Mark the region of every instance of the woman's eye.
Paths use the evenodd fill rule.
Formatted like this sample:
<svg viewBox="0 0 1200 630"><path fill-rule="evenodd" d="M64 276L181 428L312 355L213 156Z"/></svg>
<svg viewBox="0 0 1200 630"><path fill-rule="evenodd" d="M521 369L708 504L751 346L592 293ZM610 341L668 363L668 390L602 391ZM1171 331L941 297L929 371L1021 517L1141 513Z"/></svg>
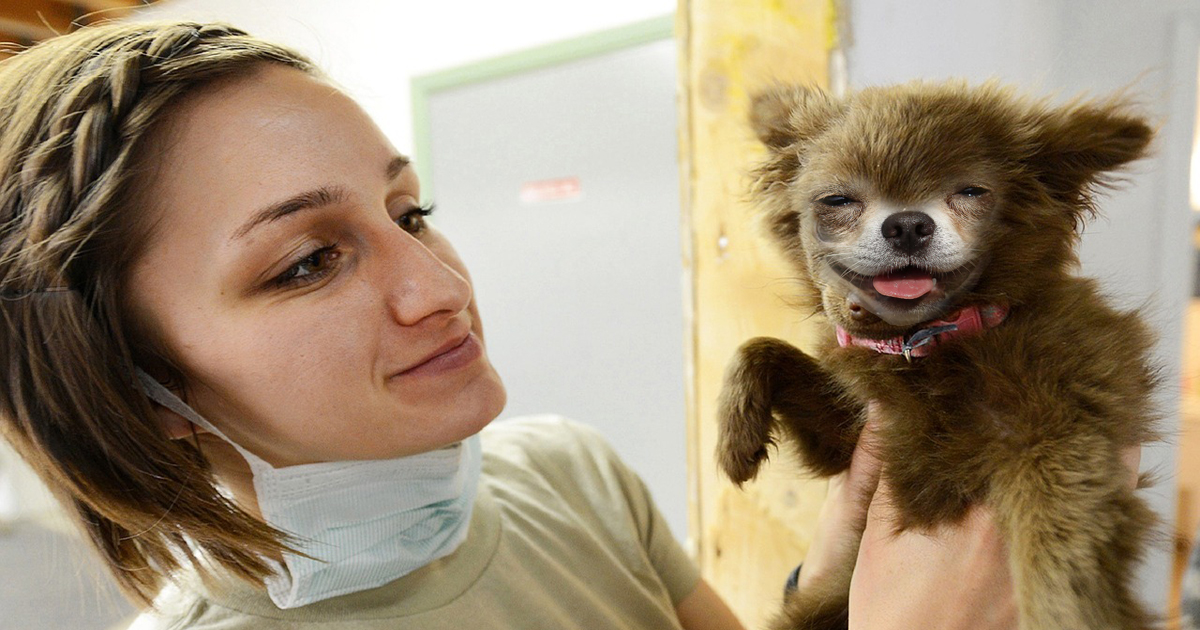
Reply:
<svg viewBox="0 0 1200 630"><path fill-rule="evenodd" d="M831 207L838 207L847 205L858 202L853 198L842 195L830 195L825 197L818 199L818 203Z"/></svg>
<svg viewBox="0 0 1200 630"><path fill-rule="evenodd" d="M435 206L431 203L420 207L409 210L396 219L396 224L406 231L412 234L418 234L424 231L427 227L426 217L433 213Z"/></svg>
<svg viewBox="0 0 1200 630"><path fill-rule="evenodd" d="M970 186L958 191L958 194L969 197L979 197L991 192L987 189L976 186Z"/></svg>
<svg viewBox="0 0 1200 630"><path fill-rule="evenodd" d="M337 249L337 245L333 244L316 249L299 260L278 276L271 281L275 286L301 285L316 281L328 274L334 267L341 254Z"/></svg>

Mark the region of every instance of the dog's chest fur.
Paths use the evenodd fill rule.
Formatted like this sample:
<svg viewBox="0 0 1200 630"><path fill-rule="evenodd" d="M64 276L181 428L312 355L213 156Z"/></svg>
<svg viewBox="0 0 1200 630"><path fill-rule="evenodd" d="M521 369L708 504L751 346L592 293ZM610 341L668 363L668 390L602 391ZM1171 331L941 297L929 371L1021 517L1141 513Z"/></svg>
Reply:
<svg viewBox="0 0 1200 630"><path fill-rule="evenodd" d="M1150 359L1154 338L1136 313L1120 313L1103 304L1093 282L1075 278L1038 302L1014 308L1005 322L995 328L939 345L929 356L911 360L862 348L841 348L831 341L822 349L820 362L833 378L858 399L877 401L884 421L881 441L885 470L909 521L901 525L926 525L956 520L969 505L986 499L1003 457L1037 447L1048 459L1069 459L1073 453L1055 451L1056 437L1069 438L1096 431L1109 436L1114 444L1138 444L1154 437L1151 426L1156 416L1150 394L1158 380ZM1064 450L1077 448L1070 440L1064 440Z"/></svg>

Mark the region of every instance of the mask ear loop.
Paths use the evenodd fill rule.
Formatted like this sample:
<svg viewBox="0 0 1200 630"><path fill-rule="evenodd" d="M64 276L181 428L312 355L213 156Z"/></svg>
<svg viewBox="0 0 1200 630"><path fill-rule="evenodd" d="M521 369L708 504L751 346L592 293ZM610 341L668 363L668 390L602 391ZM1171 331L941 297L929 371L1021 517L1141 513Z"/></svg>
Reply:
<svg viewBox="0 0 1200 630"><path fill-rule="evenodd" d="M246 460L252 469L261 466L271 467L268 463L247 450L231 439L210 422L203 417L175 394L139 367L135 367L135 371L140 387L147 397L186 419L221 438L235 448Z"/></svg>

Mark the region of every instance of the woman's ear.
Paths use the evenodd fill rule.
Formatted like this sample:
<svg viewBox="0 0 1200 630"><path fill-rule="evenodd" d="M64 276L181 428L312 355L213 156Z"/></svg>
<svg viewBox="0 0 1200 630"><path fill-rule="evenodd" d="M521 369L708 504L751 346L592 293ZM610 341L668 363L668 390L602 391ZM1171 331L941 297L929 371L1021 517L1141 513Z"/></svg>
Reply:
<svg viewBox="0 0 1200 630"><path fill-rule="evenodd" d="M155 402L151 402L160 425L168 439L174 440L192 437L197 434L207 432L203 428L196 425L178 414Z"/></svg>
<svg viewBox="0 0 1200 630"><path fill-rule="evenodd" d="M1109 184L1111 173L1128 163L1144 156L1155 132L1143 118L1133 113L1128 105L1117 99L1105 101L1078 103L1034 114L1035 136L1035 149L1031 156L1030 165L1038 177L1055 197L1075 201L1089 186Z"/></svg>
<svg viewBox="0 0 1200 630"><path fill-rule="evenodd" d="M146 362L154 366L149 370L139 367L135 368L136 377L143 392L147 397L160 427L168 439L172 440L192 437L200 433L208 433L207 429L193 422L171 408L176 405L186 408L186 404L180 395L174 391L178 387L172 387L168 384L172 382L179 383L180 379L170 379L171 371L154 362Z"/></svg>

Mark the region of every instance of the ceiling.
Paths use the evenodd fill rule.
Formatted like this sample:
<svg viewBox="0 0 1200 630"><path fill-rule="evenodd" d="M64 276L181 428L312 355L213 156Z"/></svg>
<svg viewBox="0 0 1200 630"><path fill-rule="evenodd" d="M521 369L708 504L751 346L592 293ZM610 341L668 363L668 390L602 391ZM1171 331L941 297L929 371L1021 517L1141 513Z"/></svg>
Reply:
<svg viewBox="0 0 1200 630"><path fill-rule="evenodd" d="M55 35L65 33L84 25L107 19L119 18L128 14L136 7L150 3L154 0L0 0L0 48L6 49L27 46Z"/></svg>

